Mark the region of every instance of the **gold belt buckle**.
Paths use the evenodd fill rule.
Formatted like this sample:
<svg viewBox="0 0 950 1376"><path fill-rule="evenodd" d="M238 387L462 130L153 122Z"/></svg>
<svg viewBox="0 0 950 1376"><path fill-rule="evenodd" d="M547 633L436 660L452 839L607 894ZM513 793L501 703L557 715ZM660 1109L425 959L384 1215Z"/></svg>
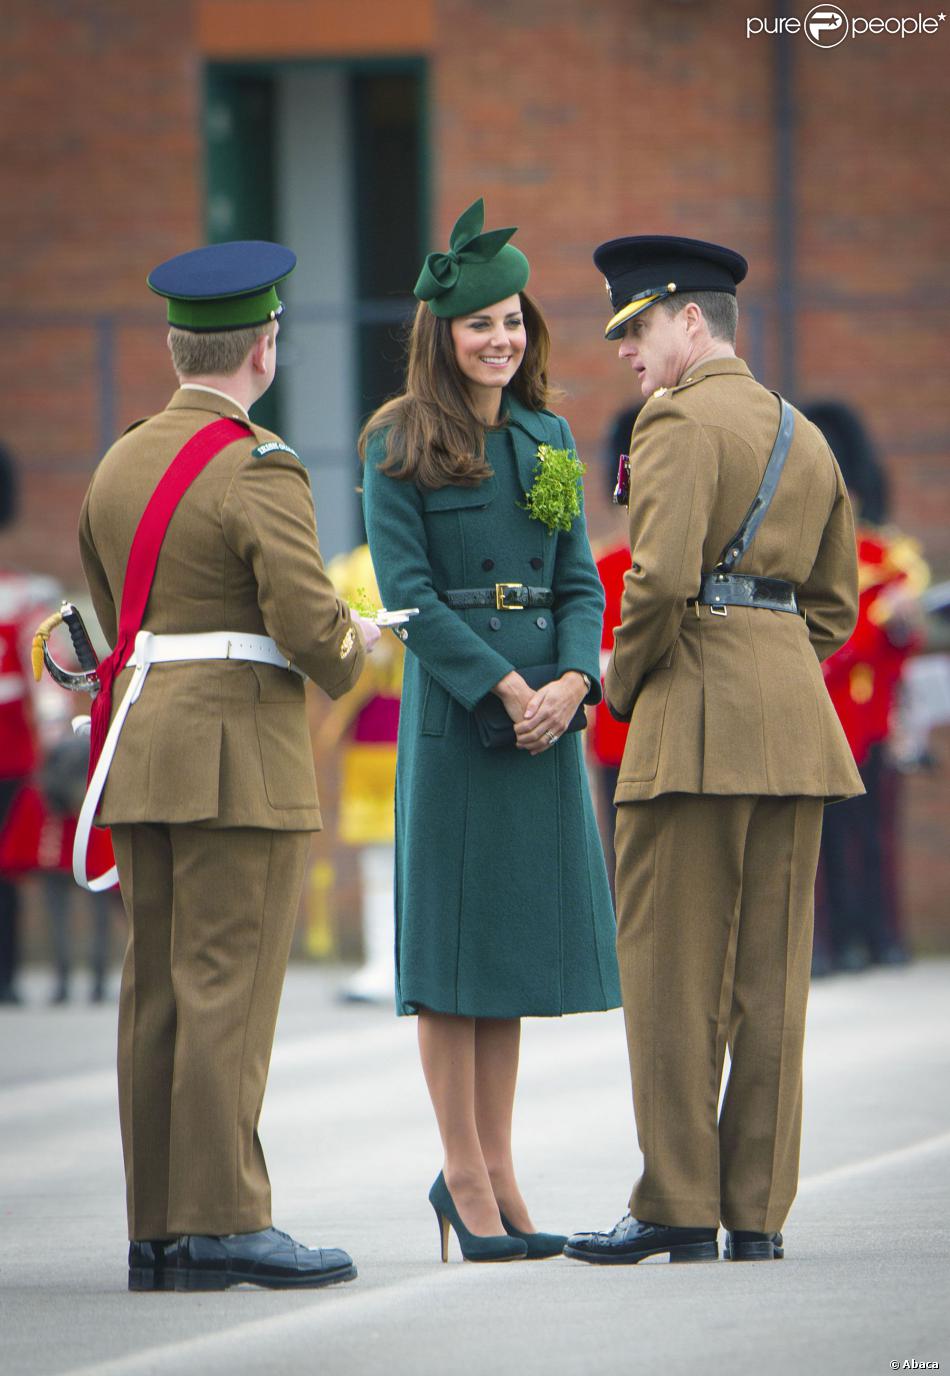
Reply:
<svg viewBox="0 0 950 1376"><path fill-rule="evenodd" d="M523 583L511 582L505 583L495 583L495 589L496 609L513 611L516 610L525 610L525 605L518 603L510 604L505 601L505 591L511 589L520 589L524 587Z"/></svg>

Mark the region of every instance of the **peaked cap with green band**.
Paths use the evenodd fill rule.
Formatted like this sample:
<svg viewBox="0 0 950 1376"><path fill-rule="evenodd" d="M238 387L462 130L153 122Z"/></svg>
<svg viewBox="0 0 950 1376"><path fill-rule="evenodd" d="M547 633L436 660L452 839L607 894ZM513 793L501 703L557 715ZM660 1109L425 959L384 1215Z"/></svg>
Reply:
<svg viewBox="0 0 950 1376"><path fill-rule="evenodd" d="M176 328L196 333L228 331L257 326L279 318L284 309L275 288L291 273L296 264L296 254L281 245L264 241L232 241L204 247L179 254L156 267L146 279L150 289L168 300L168 323Z"/></svg>
<svg viewBox="0 0 950 1376"><path fill-rule="evenodd" d="M449 251L428 254L414 289L414 296L426 303L434 315L441 318L451 318L469 314L520 292L528 281L530 269L526 256L508 241L516 231L516 226L482 232L484 221L484 201L480 198L458 218L451 235Z"/></svg>

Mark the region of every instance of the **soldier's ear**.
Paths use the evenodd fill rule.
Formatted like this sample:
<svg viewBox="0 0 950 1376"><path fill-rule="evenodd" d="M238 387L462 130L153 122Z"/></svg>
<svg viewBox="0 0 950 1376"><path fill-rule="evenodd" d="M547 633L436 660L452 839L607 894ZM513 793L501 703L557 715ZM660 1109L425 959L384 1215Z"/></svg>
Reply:
<svg viewBox="0 0 950 1376"><path fill-rule="evenodd" d="M683 309L682 314L684 318L684 322L688 330L693 330L705 324L705 318L700 307L694 302L688 302Z"/></svg>
<svg viewBox="0 0 950 1376"><path fill-rule="evenodd" d="M266 330L258 336L253 345L249 355L253 371L262 374L266 372L267 364L267 354L274 342L274 337L271 331Z"/></svg>

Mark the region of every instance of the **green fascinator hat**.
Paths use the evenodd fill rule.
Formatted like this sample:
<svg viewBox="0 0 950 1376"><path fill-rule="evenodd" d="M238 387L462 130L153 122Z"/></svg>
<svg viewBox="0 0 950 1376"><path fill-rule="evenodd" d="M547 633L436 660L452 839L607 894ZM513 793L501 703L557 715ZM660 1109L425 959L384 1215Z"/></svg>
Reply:
<svg viewBox="0 0 950 1376"><path fill-rule="evenodd" d="M427 257L414 289L414 296L426 303L433 314L441 318L451 318L469 314L524 290L531 269L524 254L508 242L516 230L515 226L484 232L484 201L480 198L458 218L452 231L448 252L431 252Z"/></svg>

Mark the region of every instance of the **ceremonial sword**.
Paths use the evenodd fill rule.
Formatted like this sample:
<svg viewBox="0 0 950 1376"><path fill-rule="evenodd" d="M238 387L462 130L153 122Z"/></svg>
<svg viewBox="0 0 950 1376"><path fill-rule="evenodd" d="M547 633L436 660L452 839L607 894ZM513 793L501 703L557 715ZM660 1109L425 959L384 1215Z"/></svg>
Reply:
<svg viewBox="0 0 950 1376"><path fill-rule="evenodd" d="M59 611L46 619L37 629L33 637L31 658L34 677L37 682L41 680L43 664L56 684L72 691L89 693L94 697L100 687L96 672L99 661L80 613L72 603L64 600ZM68 670L57 664L48 648L48 640L53 631L63 623L67 627L80 668L80 672Z"/></svg>
<svg viewBox="0 0 950 1376"><path fill-rule="evenodd" d="M64 600L59 611L46 619L36 630L32 644L32 664L35 681L40 682L44 663L53 680L64 688L78 692L86 692L94 696L98 693L100 686L96 673L99 661L80 613L72 603ZM80 668L79 672L68 670L56 663L48 647L49 637L62 623L67 627ZM380 627L392 627L403 639L406 633L399 628L412 616L418 615L417 607L388 612L383 610L373 618Z"/></svg>

